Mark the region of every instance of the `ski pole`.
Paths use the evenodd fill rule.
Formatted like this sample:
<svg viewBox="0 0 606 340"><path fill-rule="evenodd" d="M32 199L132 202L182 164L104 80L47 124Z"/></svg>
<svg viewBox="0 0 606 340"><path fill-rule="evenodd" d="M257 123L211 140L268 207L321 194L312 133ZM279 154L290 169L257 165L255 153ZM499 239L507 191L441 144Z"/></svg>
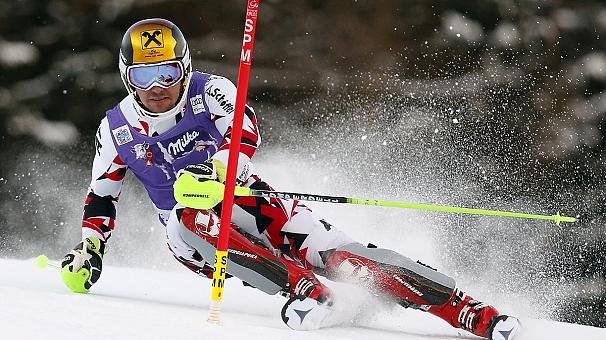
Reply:
<svg viewBox="0 0 606 340"><path fill-rule="evenodd" d="M61 269L60 265L54 262L50 261L46 255L39 255L35 260L36 265L41 269L43 269L47 267L48 266L57 269Z"/></svg>
<svg viewBox="0 0 606 340"><path fill-rule="evenodd" d="M576 218L572 217L562 216L559 213L554 215L545 215L521 213L505 211L478 209L448 206L413 203L363 199L339 196L331 196L302 193L284 192L276 191L258 190L237 186L235 189L235 196L251 196L255 197L289 199L307 201L330 203L342 203L414 209L418 210L468 214L547 220L555 222L558 226L561 222L576 222ZM221 202L222 190L223 185L219 182L213 181L198 182L193 176L185 174L179 178L179 186L175 185L175 197L179 203L189 207L200 209L209 209Z"/></svg>
<svg viewBox="0 0 606 340"><path fill-rule="evenodd" d="M236 195L270 198L292 199L297 200L336 203L345 203L361 205L368 205L388 207L405 208L419 210L480 215L510 217L532 219L537 219L553 221L558 225L562 222L576 222L576 218L564 216L559 214L551 215L544 215L523 213L504 211L480 209L460 207L426 204L402 202L396 202L377 200L363 199L348 197L328 196L298 193L258 190L241 187L246 190L238 190Z"/></svg>

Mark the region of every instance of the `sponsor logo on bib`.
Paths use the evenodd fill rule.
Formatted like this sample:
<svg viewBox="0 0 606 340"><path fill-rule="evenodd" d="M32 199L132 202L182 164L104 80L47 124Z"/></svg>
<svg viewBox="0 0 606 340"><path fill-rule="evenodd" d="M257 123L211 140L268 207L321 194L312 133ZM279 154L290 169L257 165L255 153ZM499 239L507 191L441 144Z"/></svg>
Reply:
<svg viewBox="0 0 606 340"><path fill-rule="evenodd" d="M127 143L133 140L130 130L127 125L124 125L112 130L112 132L116 141L118 145L122 145Z"/></svg>
<svg viewBox="0 0 606 340"><path fill-rule="evenodd" d="M186 132L183 136L175 141L176 142L171 142L168 146L168 151L173 155L184 152L186 147L199 136L199 132L194 130L194 131L189 132L191 131Z"/></svg>
<svg viewBox="0 0 606 340"><path fill-rule="evenodd" d="M205 109L203 100L202 95L199 94L194 97L190 98L190 101L192 108L194 114L197 114L206 112L206 109Z"/></svg>

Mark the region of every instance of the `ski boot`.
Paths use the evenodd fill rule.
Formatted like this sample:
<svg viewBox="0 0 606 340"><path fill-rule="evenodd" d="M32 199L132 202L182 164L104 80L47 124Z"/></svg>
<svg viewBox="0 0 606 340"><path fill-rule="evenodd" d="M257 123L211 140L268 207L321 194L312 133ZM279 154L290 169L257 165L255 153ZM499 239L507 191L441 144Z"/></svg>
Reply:
<svg viewBox="0 0 606 340"><path fill-rule="evenodd" d="M288 294L290 297L283 307L281 313L282 320L290 328L296 330L309 330L318 329L323 326L323 322L331 312L332 299L330 290L316 278L312 271L301 268L295 269L291 267L289 270L289 281Z"/></svg>
<svg viewBox="0 0 606 340"><path fill-rule="evenodd" d="M502 315L493 307L476 300L458 289L455 289L454 293L446 304L438 306L428 306L426 311L441 318L446 321L454 327L469 331L475 335L493 340L511 340L520 328L520 323L516 318Z"/></svg>

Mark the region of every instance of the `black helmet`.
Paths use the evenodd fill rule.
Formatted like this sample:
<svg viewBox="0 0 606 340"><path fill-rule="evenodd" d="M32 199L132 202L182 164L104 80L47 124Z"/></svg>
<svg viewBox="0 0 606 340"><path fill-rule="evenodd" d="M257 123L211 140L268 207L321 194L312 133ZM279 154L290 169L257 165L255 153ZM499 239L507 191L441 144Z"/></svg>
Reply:
<svg viewBox="0 0 606 340"><path fill-rule="evenodd" d="M143 20L134 24L126 31L121 44L119 59L119 67L122 80L129 94L134 97L139 115L154 119L162 119L174 116L182 110L185 104L187 90L192 72L191 59L187 43L179 28L168 20L156 18ZM180 68L180 77L177 81L183 80L180 96L175 106L167 111L158 113L151 112L144 107L137 95L135 89L136 87L129 76L132 69L147 65L161 65L175 62Z"/></svg>

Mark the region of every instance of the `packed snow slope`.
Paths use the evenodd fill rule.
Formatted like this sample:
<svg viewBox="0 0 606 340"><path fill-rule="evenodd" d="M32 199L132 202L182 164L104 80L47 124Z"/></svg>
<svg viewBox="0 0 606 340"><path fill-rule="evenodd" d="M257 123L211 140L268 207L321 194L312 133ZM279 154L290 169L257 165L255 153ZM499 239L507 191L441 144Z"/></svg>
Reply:
<svg viewBox="0 0 606 340"><path fill-rule="evenodd" d="M239 339L254 340L283 339L364 339L373 338L385 340L474 339L473 335L453 329L444 322L422 312L387 306L365 308L354 318L334 327L314 331L298 332L288 329L282 322L279 315L284 299L278 296L269 296L254 289L245 287L236 279L228 279L222 306L222 326L206 323L210 292L210 280L200 278L185 270L165 271L109 266L104 268L102 277L90 294L71 294L62 284L58 270L50 267L42 270L36 267L33 260L0 259L0 339L31 339L64 340L94 337L114 340L151 339ZM540 340L575 339L606 339L606 330L598 328L545 320L523 319L524 332L518 339ZM339 285L345 291L353 291L358 288Z"/></svg>

